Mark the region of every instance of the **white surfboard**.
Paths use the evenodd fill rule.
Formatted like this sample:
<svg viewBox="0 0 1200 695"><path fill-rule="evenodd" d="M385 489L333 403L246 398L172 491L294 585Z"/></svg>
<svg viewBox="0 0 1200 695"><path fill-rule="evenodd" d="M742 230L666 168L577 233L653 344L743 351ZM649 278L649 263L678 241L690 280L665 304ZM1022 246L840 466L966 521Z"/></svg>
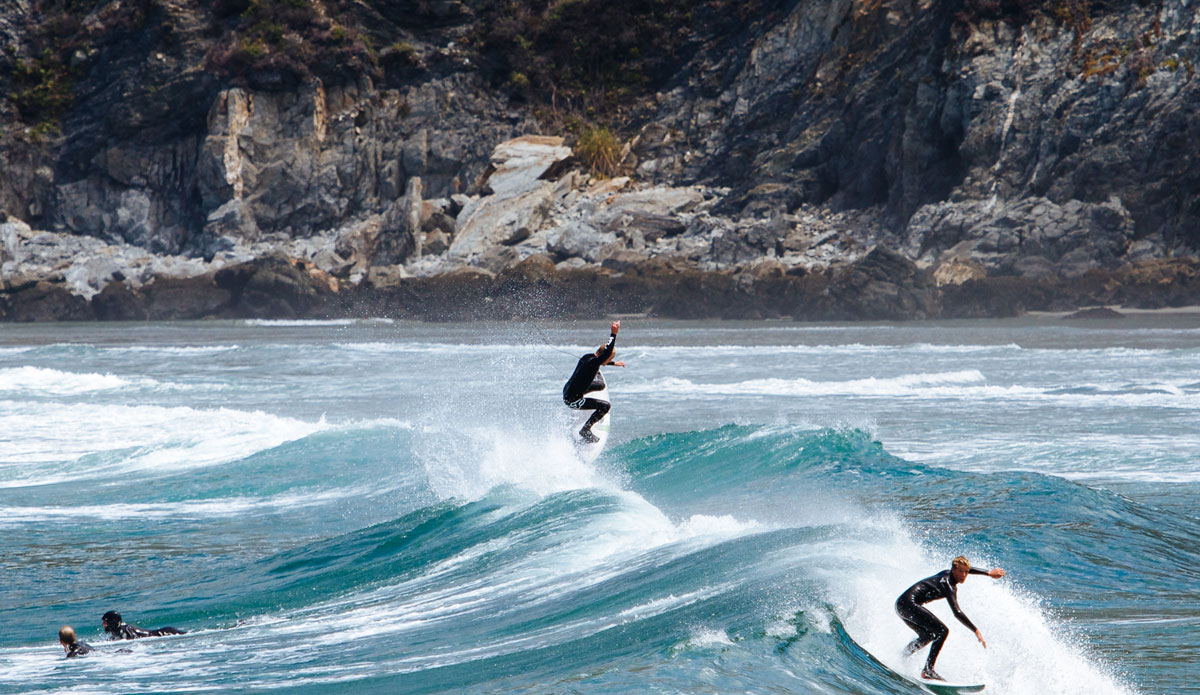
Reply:
<svg viewBox="0 0 1200 695"><path fill-rule="evenodd" d="M927 680L902 674L899 674L908 680L919 685L926 690L937 695L954 695L958 693L974 693L982 691L985 687L985 684L960 683L953 683L945 681Z"/></svg>
<svg viewBox="0 0 1200 695"><path fill-rule="evenodd" d="M583 460L590 463L596 459L603 450L609 435L610 427L611 412L607 414L598 422L592 426L592 432L599 440L592 443L584 442L579 435L579 431L595 411L589 410L578 410L573 412L573 416L571 435L577 451ZM603 390L586 393L586 397L611 403L607 386Z"/></svg>
<svg viewBox="0 0 1200 695"><path fill-rule="evenodd" d="M910 682L935 695L956 695L960 693L975 693L984 690L985 685L978 683L964 683L923 679L919 677L920 660L914 661L916 672L908 673L890 666L858 644L846 631L840 621L835 619L830 623L836 633L847 647L851 648L861 658L883 671Z"/></svg>

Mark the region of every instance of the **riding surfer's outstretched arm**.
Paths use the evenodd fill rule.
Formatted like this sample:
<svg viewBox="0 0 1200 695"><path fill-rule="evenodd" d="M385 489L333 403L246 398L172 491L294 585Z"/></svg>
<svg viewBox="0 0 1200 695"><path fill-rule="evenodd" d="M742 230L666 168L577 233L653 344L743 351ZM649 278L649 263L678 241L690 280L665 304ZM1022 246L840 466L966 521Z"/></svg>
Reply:
<svg viewBox="0 0 1200 695"><path fill-rule="evenodd" d="M1004 577L1007 573L1001 568L993 568L989 570L982 570L974 568L969 568L969 574L977 574L987 576L994 579L998 579ZM973 625L969 625L973 630L980 644L986 649L987 645L979 629ZM956 601L951 603L957 618L959 613ZM965 618L965 616L959 619Z"/></svg>

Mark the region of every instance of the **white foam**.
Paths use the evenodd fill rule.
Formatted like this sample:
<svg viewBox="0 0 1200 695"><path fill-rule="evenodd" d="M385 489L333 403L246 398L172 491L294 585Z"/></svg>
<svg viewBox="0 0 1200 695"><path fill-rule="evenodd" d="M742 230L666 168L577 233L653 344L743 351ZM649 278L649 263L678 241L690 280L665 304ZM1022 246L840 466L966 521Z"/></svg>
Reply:
<svg viewBox="0 0 1200 695"><path fill-rule="evenodd" d="M724 647L733 645L733 642L725 631L720 629L700 627L693 630L687 641L687 646L691 648L706 649L716 647Z"/></svg>
<svg viewBox="0 0 1200 695"><path fill-rule="evenodd" d="M75 521L83 519L110 521L129 519L196 519L243 516L249 513L262 513L323 505L339 499L367 496L378 491L367 486L334 490L294 492L265 498L231 497L175 502L147 503L125 503L101 505L57 506L25 507L21 506L0 506L0 524L19 524L64 519Z"/></svg>
<svg viewBox="0 0 1200 695"><path fill-rule="evenodd" d="M0 392L23 392L36 395L70 396L101 391L112 391L132 386L143 387L154 386L158 383L152 379L142 378L131 380L110 374L79 373L29 366L0 369Z"/></svg>
<svg viewBox="0 0 1200 695"><path fill-rule="evenodd" d="M0 430L15 435L0 439L0 487L48 484L61 481L113 476L138 471L176 471L227 463L327 428L324 422L313 423L262 413L223 408L212 410L177 407L76 404L46 404L0 401Z"/></svg>
<svg viewBox="0 0 1200 695"><path fill-rule="evenodd" d="M155 346L145 345L101 348L104 352L119 353L148 353L189 356L224 353L241 350L241 346L234 344L228 345L186 346Z"/></svg>

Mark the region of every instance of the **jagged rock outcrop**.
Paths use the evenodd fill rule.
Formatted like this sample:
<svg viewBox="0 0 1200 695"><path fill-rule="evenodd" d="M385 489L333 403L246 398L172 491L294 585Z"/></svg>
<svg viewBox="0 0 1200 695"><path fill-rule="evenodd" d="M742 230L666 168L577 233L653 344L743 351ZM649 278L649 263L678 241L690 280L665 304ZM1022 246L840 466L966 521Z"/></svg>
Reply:
<svg viewBox="0 0 1200 695"><path fill-rule="evenodd" d="M564 47L533 25L539 8L512 19L553 45L508 37L492 3L378 1L317 8L276 37L248 15L274 6L153 0L66 7L38 0L14 0L0 7L0 233L1 310L7 318L286 315L385 307L406 315L426 315L411 304L424 296L466 302L537 286L560 293L578 311L616 308L566 288L566 279L595 291L624 291L622 309L686 315L905 318L1006 314L1120 298L1139 305L1176 305L1196 297L1189 262L1200 247L1200 77L1200 18L1187 0L1103 3L841 0L818 4L768 0L696 3L695 24L674 26L667 54L639 64L631 55L577 80L637 76L627 90L603 81L582 103L579 83L560 102L554 85L529 85L519 66L543 69ZM563 136L576 118L604 106L629 140L611 157L624 175L597 179ZM542 18L586 17L599 0L583 0ZM636 22L637 4L613 8ZM691 18L683 10L655 20Z"/></svg>

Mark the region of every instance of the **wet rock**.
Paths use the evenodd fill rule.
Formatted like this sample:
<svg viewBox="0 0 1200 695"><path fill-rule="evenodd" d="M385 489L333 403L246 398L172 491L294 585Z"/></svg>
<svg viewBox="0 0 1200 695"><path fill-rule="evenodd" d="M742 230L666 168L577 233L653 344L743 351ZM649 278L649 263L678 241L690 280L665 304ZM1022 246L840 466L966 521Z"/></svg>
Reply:
<svg viewBox="0 0 1200 695"><path fill-rule="evenodd" d="M4 309L4 320L23 322L82 321L95 319L87 301L62 284L42 281L14 292L7 293Z"/></svg>
<svg viewBox="0 0 1200 695"><path fill-rule="evenodd" d="M896 320L929 318L940 314L938 298L925 274L900 253L881 247L875 247L860 261L835 272L823 299L828 317L843 316L861 320Z"/></svg>
<svg viewBox="0 0 1200 695"><path fill-rule="evenodd" d="M331 294L329 287L319 282L302 268L285 258L271 256L221 269L213 275L214 285L230 295L228 313L236 316L257 318L274 317L286 318L309 315ZM210 297L210 302L216 297Z"/></svg>
<svg viewBox="0 0 1200 695"><path fill-rule="evenodd" d="M164 277L156 279L141 290L140 294L144 302L146 320L173 320L196 319L244 314L229 311L233 302L233 294L230 290L217 286L211 274L197 277L183 278Z"/></svg>

